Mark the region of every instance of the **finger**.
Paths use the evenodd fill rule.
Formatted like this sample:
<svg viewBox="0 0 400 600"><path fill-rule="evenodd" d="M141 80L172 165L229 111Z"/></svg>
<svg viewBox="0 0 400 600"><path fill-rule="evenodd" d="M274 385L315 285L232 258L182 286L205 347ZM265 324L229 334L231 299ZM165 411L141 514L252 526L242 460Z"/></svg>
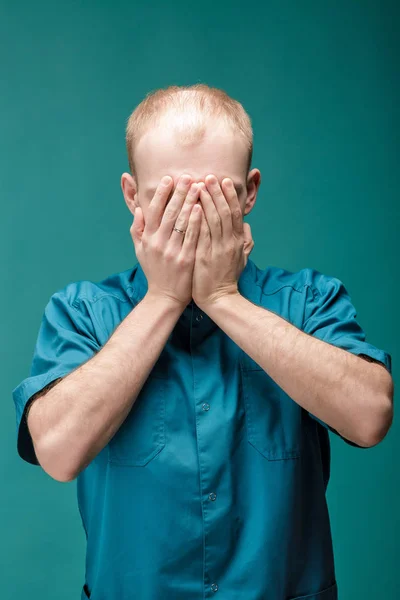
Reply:
<svg viewBox="0 0 400 600"><path fill-rule="evenodd" d="M226 178L221 182L222 189L231 212L231 218L232 228L230 233L232 236L232 231L239 235L243 235L243 216L237 193L232 180L230 178Z"/></svg>
<svg viewBox="0 0 400 600"><path fill-rule="evenodd" d="M199 194L199 190L197 184L193 183L190 188L186 197L179 215L175 222L174 227L183 231L187 231L188 224L191 213L198 198ZM177 246L182 246L182 234L178 232L173 229L171 233L170 239L170 243Z"/></svg>
<svg viewBox="0 0 400 600"><path fill-rule="evenodd" d="M159 228L161 219L165 209L166 204L173 187L173 180L170 176L166 176L161 179L158 185L155 193L148 207L148 213L146 217L146 232L151 234L156 232Z"/></svg>
<svg viewBox="0 0 400 600"><path fill-rule="evenodd" d="M221 222L221 218L211 196L211 195L204 183L200 181L199 185L200 189L200 197L204 215L204 219L206 220L208 232L210 236L216 239L221 238L222 234Z"/></svg>
<svg viewBox="0 0 400 600"><path fill-rule="evenodd" d="M190 214L185 236L183 241L181 253L186 256L193 261L195 257L198 240L200 235L200 231L202 218L202 212L201 205L197 203L192 209Z"/></svg>
<svg viewBox="0 0 400 600"><path fill-rule="evenodd" d="M191 177L185 173L182 174L174 191L171 199L166 210L164 211L160 225L160 232L163 238L167 241L170 237L176 222L188 193L191 186Z"/></svg>
<svg viewBox="0 0 400 600"><path fill-rule="evenodd" d="M254 247L254 241L252 237L250 225L248 223L244 223L243 225L244 233L244 252L247 258L249 256Z"/></svg>
<svg viewBox="0 0 400 600"><path fill-rule="evenodd" d="M197 245L197 249L206 252L211 244L211 234L210 230L205 213L204 209L202 209L202 215L199 240Z"/></svg>
<svg viewBox="0 0 400 600"><path fill-rule="evenodd" d="M219 225L220 231L218 235L230 239L232 235L232 219L230 207L220 186L217 178L212 174L207 176L205 180L207 188L211 196L218 215L219 216L215 218L217 226L219 220ZM218 234L218 228L216 227L210 228L212 237L214 235L214 231Z"/></svg>
<svg viewBox="0 0 400 600"><path fill-rule="evenodd" d="M243 222L243 229L244 239L247 245L248 244L254 243L253 241L250 224L246 222Z"/></svg>
<svg viewBox="0 0 400 600"><path fill-rule="evenodd" d="M144 228L144 223L143 212L139 205L135 210L135 217L131 226L131 231L133 235L134 238L138 241L142 240L141 239Z"/></svg>
<svg viewBox="0 0 400 600"><path fill-rule="evenodd" d="M135 212L134 219L130 229L131 236L133 240L136 248L136 244L140 243L142 236L144 228L144 221L142 209L140 207L136 207Z"/></svg>

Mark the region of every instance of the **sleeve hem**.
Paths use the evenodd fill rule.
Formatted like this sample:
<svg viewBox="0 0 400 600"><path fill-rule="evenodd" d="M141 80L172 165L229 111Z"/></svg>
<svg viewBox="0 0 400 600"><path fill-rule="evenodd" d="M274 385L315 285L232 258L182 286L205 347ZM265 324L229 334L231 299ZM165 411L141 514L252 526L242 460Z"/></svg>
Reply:
<svg viewBox="0 0 400 600"><path fill-rule="evenodd" d="M14 400L16 405L17 415L17 450L20 457L31 464L41 466L36 455L26 419L26 412L29 407L32 396L39 392L51 382L72 372L72 369L59 369L48 373L45 377L39 376L34 382L31 377L21 383L13 392Z"/></svg>
<svg viewBox="0 0 400 600"><path fill-rule="evenodd" d="M335 346L348 351L356 355L364 354L383 364L391 375L392 371L392 364L391 355L387 352L369 344L370 343L350 339L345 336L340 336L332 340L329 340L329 343Z"/></svg>

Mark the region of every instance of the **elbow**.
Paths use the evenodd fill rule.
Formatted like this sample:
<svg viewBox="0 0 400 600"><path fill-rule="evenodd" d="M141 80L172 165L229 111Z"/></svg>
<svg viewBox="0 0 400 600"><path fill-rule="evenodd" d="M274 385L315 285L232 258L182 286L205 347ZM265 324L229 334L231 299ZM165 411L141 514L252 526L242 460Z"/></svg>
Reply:
<svg viewBox="0 0 400 600"><path fill-rule="evenodd" d="M384 396L386 397L380 402L379 410L374 411L368 426L363 433L360 440L356 442L361 446L367 448L373 447L379 444L386 436L393 422L394 411L393 406L393 397Z"/></svg>
<svg viewBox="0 0 400 600"><path fill-rule="evenodd" d="M370 418L365 421L364 431L359 435L360 439L356 443L363 447L368 448L378 445L386 436L393 422L394 410L394 384L393 379L388 370L380 367L380 385L379 402L377 398L378 395L375 388L370 404L372 408Z"/></svg>
<svg viewBox="0 0 400 600"><path fill-rule="evenodd" d="M48 467L46 468L43 467L47 474L53 479L59 482L66 483L71 482L77 478L78 473L75 471L66 471L59 469L55 469L51 468L51 471Z"/></svg>
<svg viewBox="0 0 400 600"><path fill-rule="evenodd" d="M61 459L66 456L66 449L60 449L60 447L53 444L46 443L42 440L41 444L35 444L35 452L39 462L44 471L53 479L59 482L66 483L73 481L78 476L78 470L70 466L65 464L65 459Z"/></svg>
<svg viewBox="0 0 400 600"><path fill-rule="evenodd" d="M78 476L75 474L67 473L59 472L61 473L53 474L47 473L54 479L59 482L66 483L71 482Z"/></svg>
<svg viewBox="0 0 400 600"><path fill-rule="evenodd" d="M44 471L54 480L62 483L66 483L71 482L77 477L77 473L74 471L68 471L55 464L53 459L43 459L38 457L39 462Z"/></svg>

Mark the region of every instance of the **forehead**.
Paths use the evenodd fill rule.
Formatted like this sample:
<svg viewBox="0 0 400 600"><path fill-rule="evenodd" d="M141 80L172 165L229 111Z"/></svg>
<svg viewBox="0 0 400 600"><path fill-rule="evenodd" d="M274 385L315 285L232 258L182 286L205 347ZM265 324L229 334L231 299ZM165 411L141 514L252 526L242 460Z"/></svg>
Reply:
<svg viewBox="0 0 400 600"><path fill-rule="evenodd" d="M231 132L222 131L220 125L214 129L208 128L204 136L199 139L189 140L185 143L170 131L161 128L150 130L138 143L136 154L139 173L140 185L146 195L154 194L163 176L168 175L172 177L175 189L181 175L185 173L189 174L194 182L204 181L207 175L212 174L216 176L220 184L225 177L230 178L233 182L237 192L241 193L246 177L246 170L248 153L243 141Z"/></svg>

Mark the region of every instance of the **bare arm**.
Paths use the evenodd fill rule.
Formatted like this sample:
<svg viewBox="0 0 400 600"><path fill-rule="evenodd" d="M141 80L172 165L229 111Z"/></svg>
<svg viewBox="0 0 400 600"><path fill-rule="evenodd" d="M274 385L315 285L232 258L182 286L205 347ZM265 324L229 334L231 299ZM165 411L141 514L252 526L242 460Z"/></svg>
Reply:
<svg viewBox="0 0 400 600"><path fill-rule="evenodd" d="M168 183L162 179L150 204L145 224L142 208L136 207L134 221L130 230L137 258L146 276L148 287L146 296L119 325L107 342L97 354L70 373L33 402L28 413L27 422L37 458L44 470L58 481L69 481L75 478L109 442L127 416L184 308L192 298L192 278L197 242L200 230L200 210L192 210L198 197L197 184L191 185L191 177L184 174L173 189L171 176ZM186 232L184 237L173 229L174 225Z"/></svg>
<svg viewBox="0 0 400 600"><path fill-rule="evenodd" d="M282 389L298 404L331 426L344 437L363 447L375 445L383 439L391 425L393 417L393 379L383 364L363 360L349 352L305 333L275 313L252 303L237 292L201 307L223 331L261 366Z"/></svg>
<svg viewBox="0 0 400 600"><path fill-rule="evenodd" d="M181 304L174 300L147 293L143 299L118 326L107 342L96 355L60 380L47 386L29 407L27 421L37 457L42 467L50 476L59 481L72 481L108 443L127 416L184 308Z"/></svg>

